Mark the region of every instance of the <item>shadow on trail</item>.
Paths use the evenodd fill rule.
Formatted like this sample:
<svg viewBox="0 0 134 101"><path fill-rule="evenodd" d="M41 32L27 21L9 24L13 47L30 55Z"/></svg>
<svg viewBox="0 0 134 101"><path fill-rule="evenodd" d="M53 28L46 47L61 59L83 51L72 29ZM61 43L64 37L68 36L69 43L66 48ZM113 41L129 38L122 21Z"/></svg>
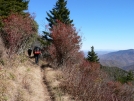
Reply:
<svg viewBox="0 0 134 101"><path fill-rule="evenodd" d="M45 69L47 67L53 68L52 67L48 62L48 64L44 64L40 66L42 68L40 69Z"/></svg>
<svg viewBox="0 0 134 101"><path fill-rule="evenodd" d="M28 57L31 58L31 59L35 57L33 56Z"/></svg>
<svg viewBox="0 0 134 101"><path fill-rule="evenodd" d="M28 56L30 62L34 65L35 63L35 57L33 56Z"/></svg>

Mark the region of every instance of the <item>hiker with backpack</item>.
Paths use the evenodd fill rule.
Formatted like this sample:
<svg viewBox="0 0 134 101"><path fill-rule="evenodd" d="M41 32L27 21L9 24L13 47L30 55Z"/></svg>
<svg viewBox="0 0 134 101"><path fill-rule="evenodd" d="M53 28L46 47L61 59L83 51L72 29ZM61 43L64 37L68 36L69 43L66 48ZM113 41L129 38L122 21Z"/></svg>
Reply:
<svg viewBox="0 0 134 101"><path fill-rule="evenodd" d="M36 65L37 64L39 63L39 57L41 53L41 49L40 48L36 46L36 48L35 46L33 52L34 56Z"/></svg>
<svg viewBox="0 0 134 101"><path fill-rule="evenodd" d="M28 56L31 57L32 49L30 47L27 52L28 52Z"/></svg>

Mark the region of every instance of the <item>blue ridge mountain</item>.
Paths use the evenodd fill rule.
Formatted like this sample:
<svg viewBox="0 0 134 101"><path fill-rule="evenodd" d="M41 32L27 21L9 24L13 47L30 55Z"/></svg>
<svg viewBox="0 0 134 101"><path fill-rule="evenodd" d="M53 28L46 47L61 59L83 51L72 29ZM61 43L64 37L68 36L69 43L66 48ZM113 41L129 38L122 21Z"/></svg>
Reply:
<svg viewBox="0 0 134 101"><path fill-rule="evenodd" d="M101 55L99 55L100 61L100 62L103 66L107 66L114 67L112 66L116 67L114 66L121 68L125 70L134 70L134 49L129 49L127 50L122 50L114 52L111 52L107 54Z"/></svg>

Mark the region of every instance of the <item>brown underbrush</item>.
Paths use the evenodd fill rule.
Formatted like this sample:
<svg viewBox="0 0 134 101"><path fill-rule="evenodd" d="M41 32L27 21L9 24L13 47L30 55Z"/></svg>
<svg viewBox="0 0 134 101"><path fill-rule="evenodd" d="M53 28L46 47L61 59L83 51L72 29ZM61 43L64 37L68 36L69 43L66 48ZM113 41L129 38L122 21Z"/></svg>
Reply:
<svg viewBox="0 0 134 101"><path fill-rule="evenodd" d="M74 100L77 101L134 101L134 86L130 84L121 84L120 82L112 81L108 78L106 73L105 73L100 70L100 66L98 63L94 63L88 62L84 60L82 63L70 66L71 67L65 67L63 70L63 78L64 78L61 84L61 87L63 91L73 96Z"/></svg>

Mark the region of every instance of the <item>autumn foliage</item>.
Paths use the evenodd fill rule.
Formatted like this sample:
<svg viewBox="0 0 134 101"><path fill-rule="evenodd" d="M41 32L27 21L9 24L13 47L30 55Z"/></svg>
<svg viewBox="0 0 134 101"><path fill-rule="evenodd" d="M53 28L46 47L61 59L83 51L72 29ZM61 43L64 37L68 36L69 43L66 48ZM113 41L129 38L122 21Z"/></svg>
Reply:
<svg viewBox="0 0 134 101"><path fill-rule="evenodd" d="M107 78L107 74L100 70L100 64L98 63L91 62L84 59L84 54L79 50L80 48L81 43L79 42L81 41L80 37L76 31L72 26L63 24L64 23L58 22L58 24L52 27L54 28L51 31L51 35L53 39L53 43L50 46L48 50L51 55L51 61L55 62L56 63L61 64L65 67L62 69L64 75L63 76L64 80L62 82L60 86L62 90L66 93L66 92L72 96L76 101L133 101L134 99L131 97L133 97L134 89L131 89L131 86L127 85L123 85L120 83L115 81L111 81Z"/></svg>
<svg viewBox="0 0 134 101"><path fill-rule="evenodd" d="M1 35L5 44L5 47L6 45L8 51L6 52L10 55L13 54L18 53L18 51L22 48L23 48L26 43L26 41L30 38L33 33L34 35L36 31L37 32L34 26L34 22L33 24L34 19L31 15L30 17L30 14L21 15L17 13L13 13L11 14L7 17L8 18L3 19L3 23L4 25L2 29Z"/></svg>
<svg viewBox="0 0 134 101"><path fill-rule="evenodd" d="M53 40L53 42L51 46L50 45L49 49L50 47L49 52L53 58L52 60L55 60L55 58L58 65L63 65L64 63L64 65L70 61L74 62L77 59L75 58L74 58L76 54L76 52L77 54L79 50L81 45L81 38L78 34L78 33L75 28L71 25L67 25L59 21L57 21L57 24L53 26L52 30L51 31L51 36ZM53 53L52 51L53 48Z"/></svg>
<svg viewBox="0 0 134 101"><path fill-rule="evenodd" d="M83 60L81 63L73 65L69 67L64 68L63 71L63 77L64 79L61 84L61 88L62 88L64 92L66 92L71 95L72 95L73 99L74 99L77 101L134 101L133 95L134 91L134 89L132 85L125 84L121 84L120 82L113 81L109 81L108 77L107 79L107 74L101 71L99 67L101 66L97 63L93 63L86 61L88 60Z"/></svg>

